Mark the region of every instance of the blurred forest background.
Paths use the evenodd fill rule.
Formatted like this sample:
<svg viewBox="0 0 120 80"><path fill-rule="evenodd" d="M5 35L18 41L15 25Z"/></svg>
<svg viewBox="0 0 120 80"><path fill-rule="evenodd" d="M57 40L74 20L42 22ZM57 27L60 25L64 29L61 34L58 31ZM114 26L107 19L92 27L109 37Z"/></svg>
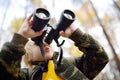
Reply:
<svg viewBox="0 0 120 80"><path fill-rule="evenodd" d="M61 13L64 9L69 9L73 11L76 15L76 17L78 20L78 24L83 31L88 33L92 35L93 37L99 41L106 51L108 53L110 61L109 62L105 68L102 71L94 80L120 80L120 34L119 36L120 32L120 0L0 0L0 49L4 42L5 42L10 40L13 35L13 33L18 31L18 30L22 24L25 18L37 8L40 7L46 8L50 13L51 14L51 18L50 23L52 24L57 23L58 20ZM69 40L64 43L66 44L62 46L66 54L63 54L67 57L73 55L71 56L76 56L81 55L77 49L70 40Z"/></svg>

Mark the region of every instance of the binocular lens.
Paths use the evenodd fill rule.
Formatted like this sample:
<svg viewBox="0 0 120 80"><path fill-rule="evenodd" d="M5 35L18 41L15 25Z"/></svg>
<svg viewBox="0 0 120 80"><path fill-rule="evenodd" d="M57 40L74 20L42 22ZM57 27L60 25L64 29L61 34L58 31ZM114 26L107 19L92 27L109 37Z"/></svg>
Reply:
<svg viewBox="0 0 120 80"><path fill-rule="evenodd" d="M64 13L64 16L69 19L73 19L71 15L70 14Z"/></svg>
<svg viewBox="0 0 120 80"><path fill-rule="evenodd" d="M43 13L36 13L36 17L37 16L42 19L46 19L48 17Z"/></svg>

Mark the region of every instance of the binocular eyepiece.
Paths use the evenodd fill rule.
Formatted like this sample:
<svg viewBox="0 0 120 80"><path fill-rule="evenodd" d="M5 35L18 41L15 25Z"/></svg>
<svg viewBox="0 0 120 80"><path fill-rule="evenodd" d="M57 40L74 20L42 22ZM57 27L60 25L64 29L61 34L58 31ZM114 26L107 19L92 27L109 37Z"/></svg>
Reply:
<svg viewBox="0 0 120 80"><path fill-rule="evenodd" d="M75 14L70 10L67 9L63 11L60 18L59 23L55 26L54 30L53 27L49 32L45 39L45 43L46 41L49 45L51 43L54 38L55 41L59 38L60 34L59 36L59 31L63 30L64 31L68 28L75 19ZM49 20L50 20L50 14L46 9L42 8L38 8L38 10L37 8L33 16L33 24L32 29L36 31L40 31L41 30L47 25ZM35 41L39 42L39 40L43 38L45 34L43 36L43 33L40 37L39 35L39 38L35 38L38 39L33 41L37 42Z"/></svg>

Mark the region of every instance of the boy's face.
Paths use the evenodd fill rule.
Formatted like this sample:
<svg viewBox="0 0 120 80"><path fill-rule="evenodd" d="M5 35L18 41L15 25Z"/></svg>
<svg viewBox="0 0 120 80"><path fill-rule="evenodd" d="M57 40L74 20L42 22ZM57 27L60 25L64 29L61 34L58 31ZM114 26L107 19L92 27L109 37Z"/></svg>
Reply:
<svg viewBox="0 0 120 80"><path fill-rule="evenodd" d="M26 53L28 53L26 56L27 59L28 57L28 61L44 61L43 57L41 53L40 47L36 45L35 45L33 41L31 41L27 43L25 47L26 51ZM45 57L47 60L52 59L53 55L53 51L52 46L45 43L43 43L43 47L45 55Z"/></svg>

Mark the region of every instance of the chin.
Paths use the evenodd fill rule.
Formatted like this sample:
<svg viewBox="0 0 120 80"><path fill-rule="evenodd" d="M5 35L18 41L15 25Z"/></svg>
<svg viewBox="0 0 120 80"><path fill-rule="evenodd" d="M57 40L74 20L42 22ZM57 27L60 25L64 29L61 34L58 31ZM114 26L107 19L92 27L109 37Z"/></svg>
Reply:
<svg viewBox="0 0 120 80"><path fill-rule="evenodd" d="M46 55L47 60L53 59L51 58L54 56L50 55Z"/></svg>

